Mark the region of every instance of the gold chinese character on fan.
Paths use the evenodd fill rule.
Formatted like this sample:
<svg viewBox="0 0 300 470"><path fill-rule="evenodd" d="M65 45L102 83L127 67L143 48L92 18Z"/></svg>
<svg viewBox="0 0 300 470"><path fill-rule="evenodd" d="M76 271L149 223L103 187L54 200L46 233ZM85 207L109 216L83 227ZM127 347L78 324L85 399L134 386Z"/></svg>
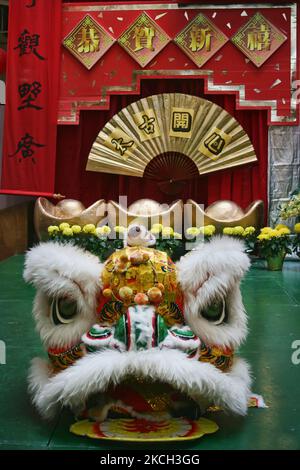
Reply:
<svg viewBox="0 0 300 470"><path fill-rule="evenodd" d="M191 116L189 113L185 112L174 112L173 115L173 124L172 126L174 131L178 130L183 131L189 131L191 126Z"/></svg>
<svg viewBox="0 0 300 470"><path fill-rule="evenodd" d="M215 127L205 136L201 143L199 147L200 152L206 156L214 160L218 159L224 150L231 139L231 136L223 131Z"/></svg>
<svg viewBox="0 0 300 470"><path fill-rule="evenodd" d="M182 108L172 107L171 113L170 126L169 135L171 136L178 137L186 139L191 137L193 124L194 110L189 108Z"/></svg>

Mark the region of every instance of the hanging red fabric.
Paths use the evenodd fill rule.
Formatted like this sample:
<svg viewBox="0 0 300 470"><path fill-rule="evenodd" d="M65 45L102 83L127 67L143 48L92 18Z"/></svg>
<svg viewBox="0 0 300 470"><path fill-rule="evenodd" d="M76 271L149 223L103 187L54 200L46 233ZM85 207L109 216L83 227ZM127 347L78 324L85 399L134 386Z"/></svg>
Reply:
<svg viewBox="0 0 300 470"><path fill-rule="evenodd" d="M59 80L61 24L61 0L15 0L10 2L7 64L6 97L3 156L1 192L6 193L27 194L29 190L31 193L52 195L54 191L57 123L57 107Z"/></svg>

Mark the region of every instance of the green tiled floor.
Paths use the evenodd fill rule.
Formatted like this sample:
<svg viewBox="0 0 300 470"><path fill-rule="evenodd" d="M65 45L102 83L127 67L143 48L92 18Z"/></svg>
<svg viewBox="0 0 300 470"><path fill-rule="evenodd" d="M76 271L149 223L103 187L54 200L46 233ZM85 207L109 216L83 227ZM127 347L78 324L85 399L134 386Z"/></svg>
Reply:
<svg viewBox="0 0 300 470"><path fill-rule="evenodd" d="M246 343L239 352L251 363L254 382L253 391L262 394L269 405L269 409L250 409L247 418L234 418L221 413L211 416L220 426L218 433L187 443L168 445L167 448L192 450L211 449L300 449L300 366L293 365L291 361L291 344L296 339L300 339L300 262L285 262L283 272L272 273L265 270L262 262L255 262L242 285L244 300L249 316L250 333ZM31 305L35 290L24 284L22 278L23 256L17 256L0 263L0 339L6 343L6 365L0 365L0 447L8 449L113 449L122 448L165 449L163 445L144 446L115 444L76 437L69 433L68 428L73 418L66 410L53 422L43 422L30 404L26 389L27 368L32 357L44 354L31 317Z"/></svg>

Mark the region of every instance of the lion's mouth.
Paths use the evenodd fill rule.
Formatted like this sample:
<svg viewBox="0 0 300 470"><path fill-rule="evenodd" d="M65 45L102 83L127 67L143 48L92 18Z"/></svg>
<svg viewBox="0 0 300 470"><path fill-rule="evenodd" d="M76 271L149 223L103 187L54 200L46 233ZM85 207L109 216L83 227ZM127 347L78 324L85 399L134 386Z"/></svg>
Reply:
<svg viewBox="0 0 300 470"><path fill-rule="evenodd" d="M115 386L110 386L106 392L101 394L96 393L89 396L85 403L85 407L77 415L77 419L88 419L92 421L102 422L107 419L116 419L131 418L146 419L152 421L160 421L172 418L180 418L197 419L204 413L208 405L208 401L204 400L202 406L197 403L186 394L181 392L170 385L166 383L133 377L128 379Z"/></svg>
<svg viewBox="0 0 300 470"><path fill-rule="evenodd" d="M59 407L69 407L78 415L84 415L95 420L100 420L115 413L143 414L162 413L171 416L180 414L184 415L202 413L209 404L217 405L234 413L243 415L247 413L250 379L247 366L241 358L235 358L229 370L225 373L212 364L189 358L180 350L153 348L149 350L121 352L117 350L102 350L89 353L78 359L70 366L53 375L48 362L40 359L34 359L31 369L29 381L35 404L44 417L52 417Z"/></svg>

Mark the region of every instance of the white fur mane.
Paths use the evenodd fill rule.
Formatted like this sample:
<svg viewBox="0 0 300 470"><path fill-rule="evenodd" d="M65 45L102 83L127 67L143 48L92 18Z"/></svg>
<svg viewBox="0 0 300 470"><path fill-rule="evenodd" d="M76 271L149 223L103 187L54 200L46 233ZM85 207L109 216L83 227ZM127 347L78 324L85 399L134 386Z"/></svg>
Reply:
<svg viewBox="0 0 300 470"><path fill-rule="evenodd" d="M244 252L244 246L242 242L228 237L214 237L213 241L201 245L196 249L180 259L177 265L179 282L184 293L184 314L186 320L194 332L206 343L235 348L245 339L247 332L247 320L240 292L240 281L250 265L249 258ZM228 320L220 325L214 325L201 316L201 310L205 309L212 301L223 298L226 302L228 313Z"/></svg>
<svg viewBox="0 0 300 470"><path fill-rule="evenodd" d="M58 347L69 346L79 341L82 335L95 321L97 295L101 287L100 277L102 269L102 265L97 257L75 246L68 244L61 244L53 242L46 242L32 248L26 255L24 275L25 281L33 284L37 289L33 312L36 320L37 328L46 347ZM49 315L51 298L67 297L72 300L76 301L78 309L76 319L73 323L58 325L53 324Z"/></svg>

